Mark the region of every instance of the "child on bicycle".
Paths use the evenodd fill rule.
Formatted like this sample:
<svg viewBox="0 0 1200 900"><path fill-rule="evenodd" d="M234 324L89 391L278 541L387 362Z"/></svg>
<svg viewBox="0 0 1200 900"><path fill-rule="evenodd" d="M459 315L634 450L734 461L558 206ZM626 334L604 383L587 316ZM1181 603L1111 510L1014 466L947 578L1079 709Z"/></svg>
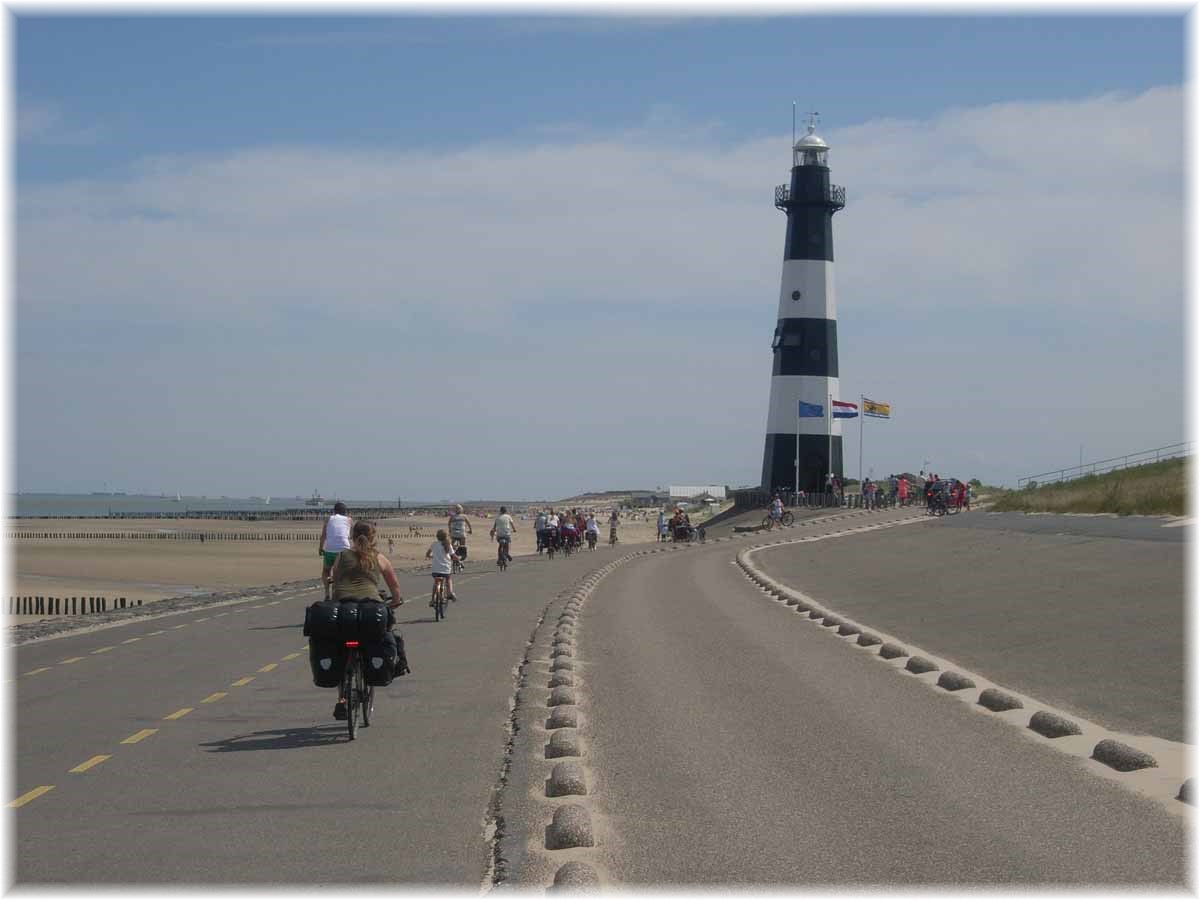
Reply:
<svg viewBox="0 0 1200 900"><path fill-rule="evenodd" d="M425 558L432 559L432 576L434 580L434 592L436 589L438 580L444 579L446 583L447 596L452 601L456 600L451 579L453 567L453 563L458 557L451 544L449 536L445 529L439 529L436 534L436 539L425 554ZM430 607L434 606L434 598L431 592Z"/></svg>

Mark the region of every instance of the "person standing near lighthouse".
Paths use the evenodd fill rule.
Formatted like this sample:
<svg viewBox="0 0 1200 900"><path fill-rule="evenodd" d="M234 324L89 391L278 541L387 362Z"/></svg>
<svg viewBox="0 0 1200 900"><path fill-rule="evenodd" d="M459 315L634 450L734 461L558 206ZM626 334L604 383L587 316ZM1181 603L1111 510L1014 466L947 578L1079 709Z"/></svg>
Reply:
<svg viewBox="0 0 1200 900"><path fill-rule="evenodd" d="M826 142L815 134L816 113L810 117L807 134L794 143L790 184L775 188L775 206L788 215L776 330L772 341L773 363L762 471L762 488L768 491L793 488L820 491L827 477L840 477L843 471L841 424L836 417L827 422L825 406L838 397L838 372L836 310L833 269L832 215L845 206L845 188L830 184Z"/></svg>

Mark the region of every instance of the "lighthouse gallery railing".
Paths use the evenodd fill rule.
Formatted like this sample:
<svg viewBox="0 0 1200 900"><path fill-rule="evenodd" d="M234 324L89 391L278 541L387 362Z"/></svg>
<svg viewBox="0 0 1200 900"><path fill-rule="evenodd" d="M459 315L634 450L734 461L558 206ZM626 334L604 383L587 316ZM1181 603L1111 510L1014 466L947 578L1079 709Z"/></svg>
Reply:
<svg viewBox="0 0 1200 900"><path fill-rule="evenodd" d="M845 207L845 187L832 185L827 189L806 190L793 196L787 184L776 186L775 193L775 206L779 209L786 211L789 205L795 203L817 203L829 205L839 210Z"/></svg>

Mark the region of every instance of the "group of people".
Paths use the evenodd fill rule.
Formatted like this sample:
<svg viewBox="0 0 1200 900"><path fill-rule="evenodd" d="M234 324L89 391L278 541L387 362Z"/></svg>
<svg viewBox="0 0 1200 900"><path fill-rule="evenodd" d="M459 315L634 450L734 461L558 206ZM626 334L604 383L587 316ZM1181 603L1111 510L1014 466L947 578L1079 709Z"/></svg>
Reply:
<svg viewBox="0 0 1200 900"><path fill-rule="evenodd" d="M665 509L659 511L657 522L657 538L658 542L685 540L690 540L692 533L692 527L688 513L677 507L673 510L672 516L667 519Z"/></svg>
<svg viewBox="0 0 1200 900"><path fill-rule="evenodd" d="M593 550L600 537L600 527L593 512L589 511L585 514L579 509L564 510L561 514L552 508L537 512L534 525L537 541L537 552L563 550L568 553L579 547L584 539ZM609 518L610 530L610 543L616 544L619 519L617 510L613 509Z"/></svg>
<svg viewBox="0 0 1200 900"><path fill-rule="evenodd" d="M942 479L935 473L930 473L926 478L924 489L927 509L932 509L936 498L942 498L948 508L958 510L970 510L970 503L972 491L972 486L957 479Z"/></svg>

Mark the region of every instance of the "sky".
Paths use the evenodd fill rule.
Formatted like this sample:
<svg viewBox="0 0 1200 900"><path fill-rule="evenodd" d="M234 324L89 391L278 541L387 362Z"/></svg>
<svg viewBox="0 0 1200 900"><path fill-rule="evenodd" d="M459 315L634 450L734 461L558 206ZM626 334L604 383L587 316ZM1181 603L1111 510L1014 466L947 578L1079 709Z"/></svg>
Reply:
<svg viewBox="0 0 1200 900"><path fill-rule="evenodd" d="M363 16L116 16L20 13L13 21L15 274L12 303L14 489L279 496L556 498L583 491L688 484L755 485L760 474L785 223L771 199L789 170L792 110L818 110L834 182L847 188L847 205L834 219L841 399L890 401L894 418L864 423L864 473L925 470L1013 486L1018 477L1185 440L1184 19L1181 11L1140 15L613 15L413 13ZM859 426L844 437L848 476L858 476Z"/></svg>

